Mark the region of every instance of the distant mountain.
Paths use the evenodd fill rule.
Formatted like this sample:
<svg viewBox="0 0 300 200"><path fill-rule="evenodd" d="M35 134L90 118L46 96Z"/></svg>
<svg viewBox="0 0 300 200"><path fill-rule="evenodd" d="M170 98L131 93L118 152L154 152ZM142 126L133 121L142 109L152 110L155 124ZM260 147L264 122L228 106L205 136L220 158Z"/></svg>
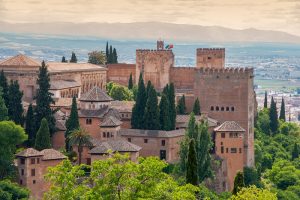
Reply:
<svg viewBox="0 0 300 200"><path fill-rule="evenodd" d="M0 32L32 33L37 34L62 35L91 36L104 38L115 39L149 40L155 40L161 38L175 41L198 42L273 42L296 43L300 43L300 37L283 32L277 31L250 29L239 30L215 26L207 26L193 25L177 24L154 22L122 23L44 23L19 23L15 24L3 22L0 22Z"/></svg>

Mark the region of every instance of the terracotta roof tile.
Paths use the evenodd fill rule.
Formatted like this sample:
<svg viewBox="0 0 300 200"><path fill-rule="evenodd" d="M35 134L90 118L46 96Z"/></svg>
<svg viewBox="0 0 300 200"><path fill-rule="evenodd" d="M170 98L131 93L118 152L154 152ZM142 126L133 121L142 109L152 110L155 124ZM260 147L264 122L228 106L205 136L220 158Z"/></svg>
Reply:
<svg viewBox="0 0 300 200"><path fill-rule="evenodd" d="M132 109L135 103L134 101L112 101L111 103L111 107L115 108L116 109L121 112L132 112Z"/></svg>
<svg viewBox="0 0 300 200"><path fill-rule="evenodd" d="M239 124L234 121L226 121L219 126L214 129L214 131L220 132L223 131L228 131L241 132L245 132L245 128L244 130Z"/></svg>
<svg viewBox="0 0 300 200"><path fill-rule="evenodd" d="M174 130L170 131L156 130L150 130L132 129L120 129L119 134L122 136L132 136L143 137L166 138L170 138L175 137L184 136L185 132L185 130L183 129Z"/></svg>
<svg viewBox="0 0 300 200"><path fill-rule="evenodd" d="M141 150L141 147L138 146L123 139L110 139L112 140L104 141L94 140L93 143L97 145L92 149L90 150L90 154L102 154L107 153L108 150L112 150L114 152L136 152Z"/></svg>
<svg viewBox="0 0 300 200"><path fill-rule="evenodd" d="M47 62L46 64L50 73L57 72L62 72L79 71L97 71L108 70L103 66L101 66L88 63L71 63L53 62Z"/></svg>
<svg viewBox="0 0 300 200"><path fill-rule="evenodd" d="M103 121L100 125L100 127L116 127L121 125L122 123L122 122L113 116L107 116L109 117L105 117Z"/></svg>
<svg viewBox="0 0 300 200"><path fill-rule="evenodd" d="M42 153L38 151L33 148L28 148L16 154L17 157L30 157L43 156L43 155Z"/></svg>
<svg viewBox="0 0 300 200"><path fill-rule="evenodd" d="M54 80L56 81L51 81L50 86L50 90L57 90L69 88L80 87L81 85L81 84L73 80Z"/></svg>
<svg viewBox="0 0 300 200"><path fill-rule="evenodd" d="M188 124L190 116L188 115L177 115L176 118L176 123L181 123L182 125L181 124L182 129L184 127L188 127ZM214 119L210 118L209 117L205 118L201 115L202 116L196 115L198 116L195 116L197 122L198 122L203 119L207 119L208 121L208 125L209 127L213 127L218 125L218 121Z"/></svg>
<svg viewBox="0 0 300 200"><path fill-rule="evenodd" d="M106 94L107 93L98 87L96 86L89 91L81 95L80 101L85 101L102 102L106 102L114 100L110 97L110 96Z"/></svg>
<svg viewBox="0 0 300 200"><path fill-rule="evenodd" d="M37 67L41 66L41 62L35 60L31 58L21 54L14 56L0 62L0 65L3 66L21 66L25 67L28 66L33 67Z"/></svg>
<svg viewBox="0 0 300 200"><path fill-rule="evenodd" d="M45 149L40 152L44 155L43 156L42 160L53 160L64 159L67 157L60 152L56 150L52 149Z"/></svg>

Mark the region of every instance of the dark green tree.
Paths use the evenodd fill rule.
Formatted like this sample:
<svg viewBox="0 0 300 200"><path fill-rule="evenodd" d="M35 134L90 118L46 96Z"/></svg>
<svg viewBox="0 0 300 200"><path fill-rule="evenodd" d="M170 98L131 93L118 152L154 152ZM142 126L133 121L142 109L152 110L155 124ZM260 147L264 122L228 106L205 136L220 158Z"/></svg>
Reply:
<svg viewBox="0 0 300 200"><path fill-rule="evenodd" d="M118 59L117 52L115 48L113 48L113 63L118 63Z"/></svg>
<svg viewBox="0 0 300 200"><path fill-rule="evenodd" d="M40 151L44 149L48 149L51 148L50 135L50 133L47 120L45 119L47 118L43 118L41 122L40 128L39 129L36 135L35 145L35 149L36 149Z"/></svg>
<svg viewBox="0 0 300 200"><path fill-rule="evenodd" d="M113 58L114 60L113 56L113 52L112 47L110 44L108 59L108 62L106 63L111 64L113 63Z"/></svg>
<svg viewBox="0 0 300 200"><path fill-rule="evenodd" d="M153 130L158 130L160 129L159 112L157 95L156 91L153 86L152 84L148 92L148 96L145 109L144 118L144 129Z"/></svg>
<svg viewBox="0 0 300 200"><path fill-rule="evenodd" d="M142 74L141 73L139 77L138 90L135 105L133 106L132 113L132 118L131 122L132 128L137 129L139 129L143 127L143 120L145 109L147 99L146 98L146 91Z"/></svg>
<svg viewBox="0 0 300 200"><path fill-rule="evenodd" d="M186 181L187 185L189 183L196 186L197 185L199 184L198 177L198 164L196 151L195 144L195 140L193 139L191 139L189 144L189 148L188 153L186 165Z"/></svg>
<svg viewBox="0 0 300 200"><path fill-rule="evenodd" d="M234 180L234 187L232 193L234 195L236 195L244 186L245 188L244 177L243 172L241 172L239 171L236 175L235 179Z"/></svg>
<svg viewBox="0 0 300 200"><path fill-rule="evenodd" d="M196 115L200 115L201 114L200 107L200 103L198 98L197 98L194 103L193 110L194 114Z"/></svg>
<svg viewBox="0 0 300 200"><path fill-rule="evenodd" d="M77 58L74 52L72 52L71 59L70 58L70 63L77 63Z"/></svg>
<svg viewBox="0 0 300 200"><path fill-rule="evenodd" d="M72 100L71 112L69 117L66 122L66 129L67 129L65 133L65 140L66 150L69 151L71 150L71 148L69 144L69 136L73 130L75 130L79 128L80 127L78 115L77 104L76 99L74 96Z"/></svg>
<svg viewBox="0 0 300 200"><path fill-rule="evenodd" d="M164 94L162 94L162 97L159 105L160 115L160 121L161 129L164 130L168 131L171 130L170 112L169 109L169 107L170 109L168 97Z"/></svg>
<svg viewBox="0 0 300 200"><path fill-rule="evenodd" d="M185 114L186 112L185 97L185 95L183 95L179 100L177 107L177 114Z"/></svg>
<svg viewBox="0 0 300 200"><path fill-rule="evenodd" d="M63 56L62 59L63 60L60 62L65 63L67 62L65 58L65 56Z"/></svg>
<svg viewBox="0 0 300 200"><path fill-rule="evenodd" d="M23 125L24 120L23 113L24 112L22 102L23 93L20 89L18 81L13 81L11 80L9 87L8 95L9 99L8 109L8 113L10 120L14 121L16 124Z"/></svg>
<svg viewBox="0 0 300 200"><path fill-rule="evenodd" d="M264 108L267 108L268 106L267 93L267 91L265 91L265 95L264 104Z"/></svg>
<svg viewBox="0 0 300 200"><path fill-rule="evenodd" d="M35 110L36 116L36 127L39 127L42 119L46 118L49 125L50 132L52 135L55 131L55 119L53 115L53 112L50 107L50 104L54 102L52 98L53 94L49 92L50 86L50 79L48 71L44 61L43 61L41 66L39 70L39 73L37 81L38 86L37 93L36 98L35 96L36 102L36 106Z"/></svg>
<svg viewBox="0 0 300 200"><path fill-rule="evenodd" d="M8 95L8 84L7 79L5 75L3 69L0 74L0 86L2 89L2 98L4 99L5 103L6 107L7 106L9 102Z"/></svg>
<svg viewBox="0 0 300 200"><path fill-rule="evenodd" d="M176 113L175 96L175 90L174 85L175 84L171 83L168 88L168 93L170 109L169 108L170 113L171 129L172 130L174 130L176 125Z"/></svg>
<svg viewBox="0 0 300 200"><path fill-rule="evenodd" d="M133 87L133 82L132 73L131 73L129 78L128 85L128 89L130 89L130 91Z"/></svg>
<svg viewBox="0 0 300 200"><path fill-rule="evenodd" d="M109 56L109 52L108 41L106 44L106 61L108 64Z"/></svg>
<svg viewBox="0 0 300 200"><path fill-rule="evenodd" d="M4 180L0 181L0 199L3 200L24 200L29 199L30 191L27 189L20 186L16 183L14 183L9 180ZM1 191L3 196L3 193L8 193L4 196L5 197L1 196ZM10 198L5 198L8 197Z"/></svg>
<svg viewBox="0 0 300 200"><path fill-rule="evenodd" d="M33 147L35 143L36 133L36 128L35 123L36 125L34 113L33 109L32 104L30 104L27 111L25 122L25 131L28 136L28 140L27 144L29 147Z"/></svg>
<svg viewBox="0 0 300 200"><path fill-rule="evenodd" d="M270 121L270 128L273 134L275 134L277 132L278 128L278 116L276 104L272 96L271 102L269 115Z"/></svg>
<svg viewBox="0 0 300 200"><path fill-rule="evenodd" d="M282 98L281 107L279 119L285 122L286 121L285 108L285 104L283 96Z"/></svg>
<svg viewBox="0 0 300 200"><path fill-rule="evenodd" d="M106 63L106 57L104 53L105 52L99 51L91 51L93 52L89 52L88 55L89 56L88 59L88 63L94 64L97 65L102 65Z"/></svg>
<svg viewBox="0 0 300 200"><path fill-rule="evenodd" d="M295 143L292 150L292 160L297 159L295 158L299 158L299 156L300 152L299 147L297 143Z"/></svg>
<svg viewBox="0 0 300 200"><path fill-rule="evenodd" d="M260 185L260 178L258 173L256 169L252 167L244 167L243 171L244 179L245 186L255 185L259 187Z"/></svg>
<svg viewBox="0 0 300 200"><path fill-rule="evenodd" d="M0 121L3 121L8 120L8 110L5 104L5 101L3 97L2 89L0 86Z"/></svg>

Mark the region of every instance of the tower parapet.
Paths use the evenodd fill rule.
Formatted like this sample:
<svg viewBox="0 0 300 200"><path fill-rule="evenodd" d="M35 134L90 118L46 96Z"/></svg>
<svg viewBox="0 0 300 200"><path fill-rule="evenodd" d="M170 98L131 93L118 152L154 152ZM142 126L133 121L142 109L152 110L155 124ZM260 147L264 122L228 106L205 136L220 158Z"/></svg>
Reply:
<svg viewBox="0 0 300 200"><path fill-rule="evenodd" d="M224 68L225 66L225 48L198 48L197 50L196 57L197 63L196 67L199 68L203 67L214 68Z"/></svg>

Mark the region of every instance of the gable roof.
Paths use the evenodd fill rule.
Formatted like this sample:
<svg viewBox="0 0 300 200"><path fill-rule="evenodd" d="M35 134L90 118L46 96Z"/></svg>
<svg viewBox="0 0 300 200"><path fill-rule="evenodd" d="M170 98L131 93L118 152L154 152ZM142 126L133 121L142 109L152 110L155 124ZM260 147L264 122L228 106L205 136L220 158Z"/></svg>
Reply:
<svg viewBox="0 0 300 200"><path fill-rule="evenodd" d="M120 129L119 134L122 136L128 136L145 137L163 138L170 138L175 137L184 136L185 132L185 130L183 129L174 130L170 131L156 130L150 130L132 129Z"/></svg>
<svg viewBox="0 0 300 200"><path fill-rule="evenodd" d="M101 102L106 102L113 101L113 100L110 96L106 94L107 93L98 87L96 86L92 88L92 89L85 93L81 95L80 101L84 101Z"/></svg>
<svg viewBox="0 0 300 200"><path fill-rule="evenodd" d="M138 146L123 139L113 139L105 141L103 141L95 140L94 138L93 142L96 146L92 149L90 150L90 154L103 154L107 153L108 150L112 150L114 152L137 152L141 150L141 147Z"/></svg>
<svg viewBox="0 0 300 200"><path fill-rule="evenodd" d="M32 148L28 148L16 154L16 157L32 157L43 156L43 154L37 150Z"/></svg>
<svg viewBox="0 0 300 200"><path fill-rule="evenodd" d="M9 58L2 61L0 61L0 65L3 66L18 66L27 67L25 66L34 67L39 67L41 66L41 62L40 62L22 54L20 54Z"/></svg>
<svg viewBox="0 0 300 200"><path fill-rule="evenodd" d="M46 62L47 66L50 73L64 72L81 71L99 71L108 70L103 66L97 65L89 63L73 63L67 62L69 63L55 62Z"/></svg>
<svg viewBox="0 0 300 200"><path fill-rule="evenodd" d="M116 127L121 125L122 123L122 122L113 116L109 116L105 117L103 121L100 125L100 127Z"/></svg>
<svg viewBox="0 0 300 200"><path fill-rule="evenodd" d="M43 156L42 160L55 160L64 159L67 157L60 152L56 150L52 149L45 149L40 152L44 155Z"/></svg>
<svg viewBox="0 0 300 200"><path fill-rule="evenodd" d="M214 129L214 131L219 132L231 131L234 132L245 132L245 128L244 130L237 122L233 121L226 121L219 126Z"/></svg>
<svg viewBox="0 0 300 200"><path fill-rule="evenodd" d="M209 128L210 127L216 127L218 125L218 121L209 117L206 117L202 115L195 115L196 122L200 122L202 120L207 120ZM176 115L176 123L180 123L181 127L187 128L188 127L188 123L190 118L190 115Z"/></svg>

